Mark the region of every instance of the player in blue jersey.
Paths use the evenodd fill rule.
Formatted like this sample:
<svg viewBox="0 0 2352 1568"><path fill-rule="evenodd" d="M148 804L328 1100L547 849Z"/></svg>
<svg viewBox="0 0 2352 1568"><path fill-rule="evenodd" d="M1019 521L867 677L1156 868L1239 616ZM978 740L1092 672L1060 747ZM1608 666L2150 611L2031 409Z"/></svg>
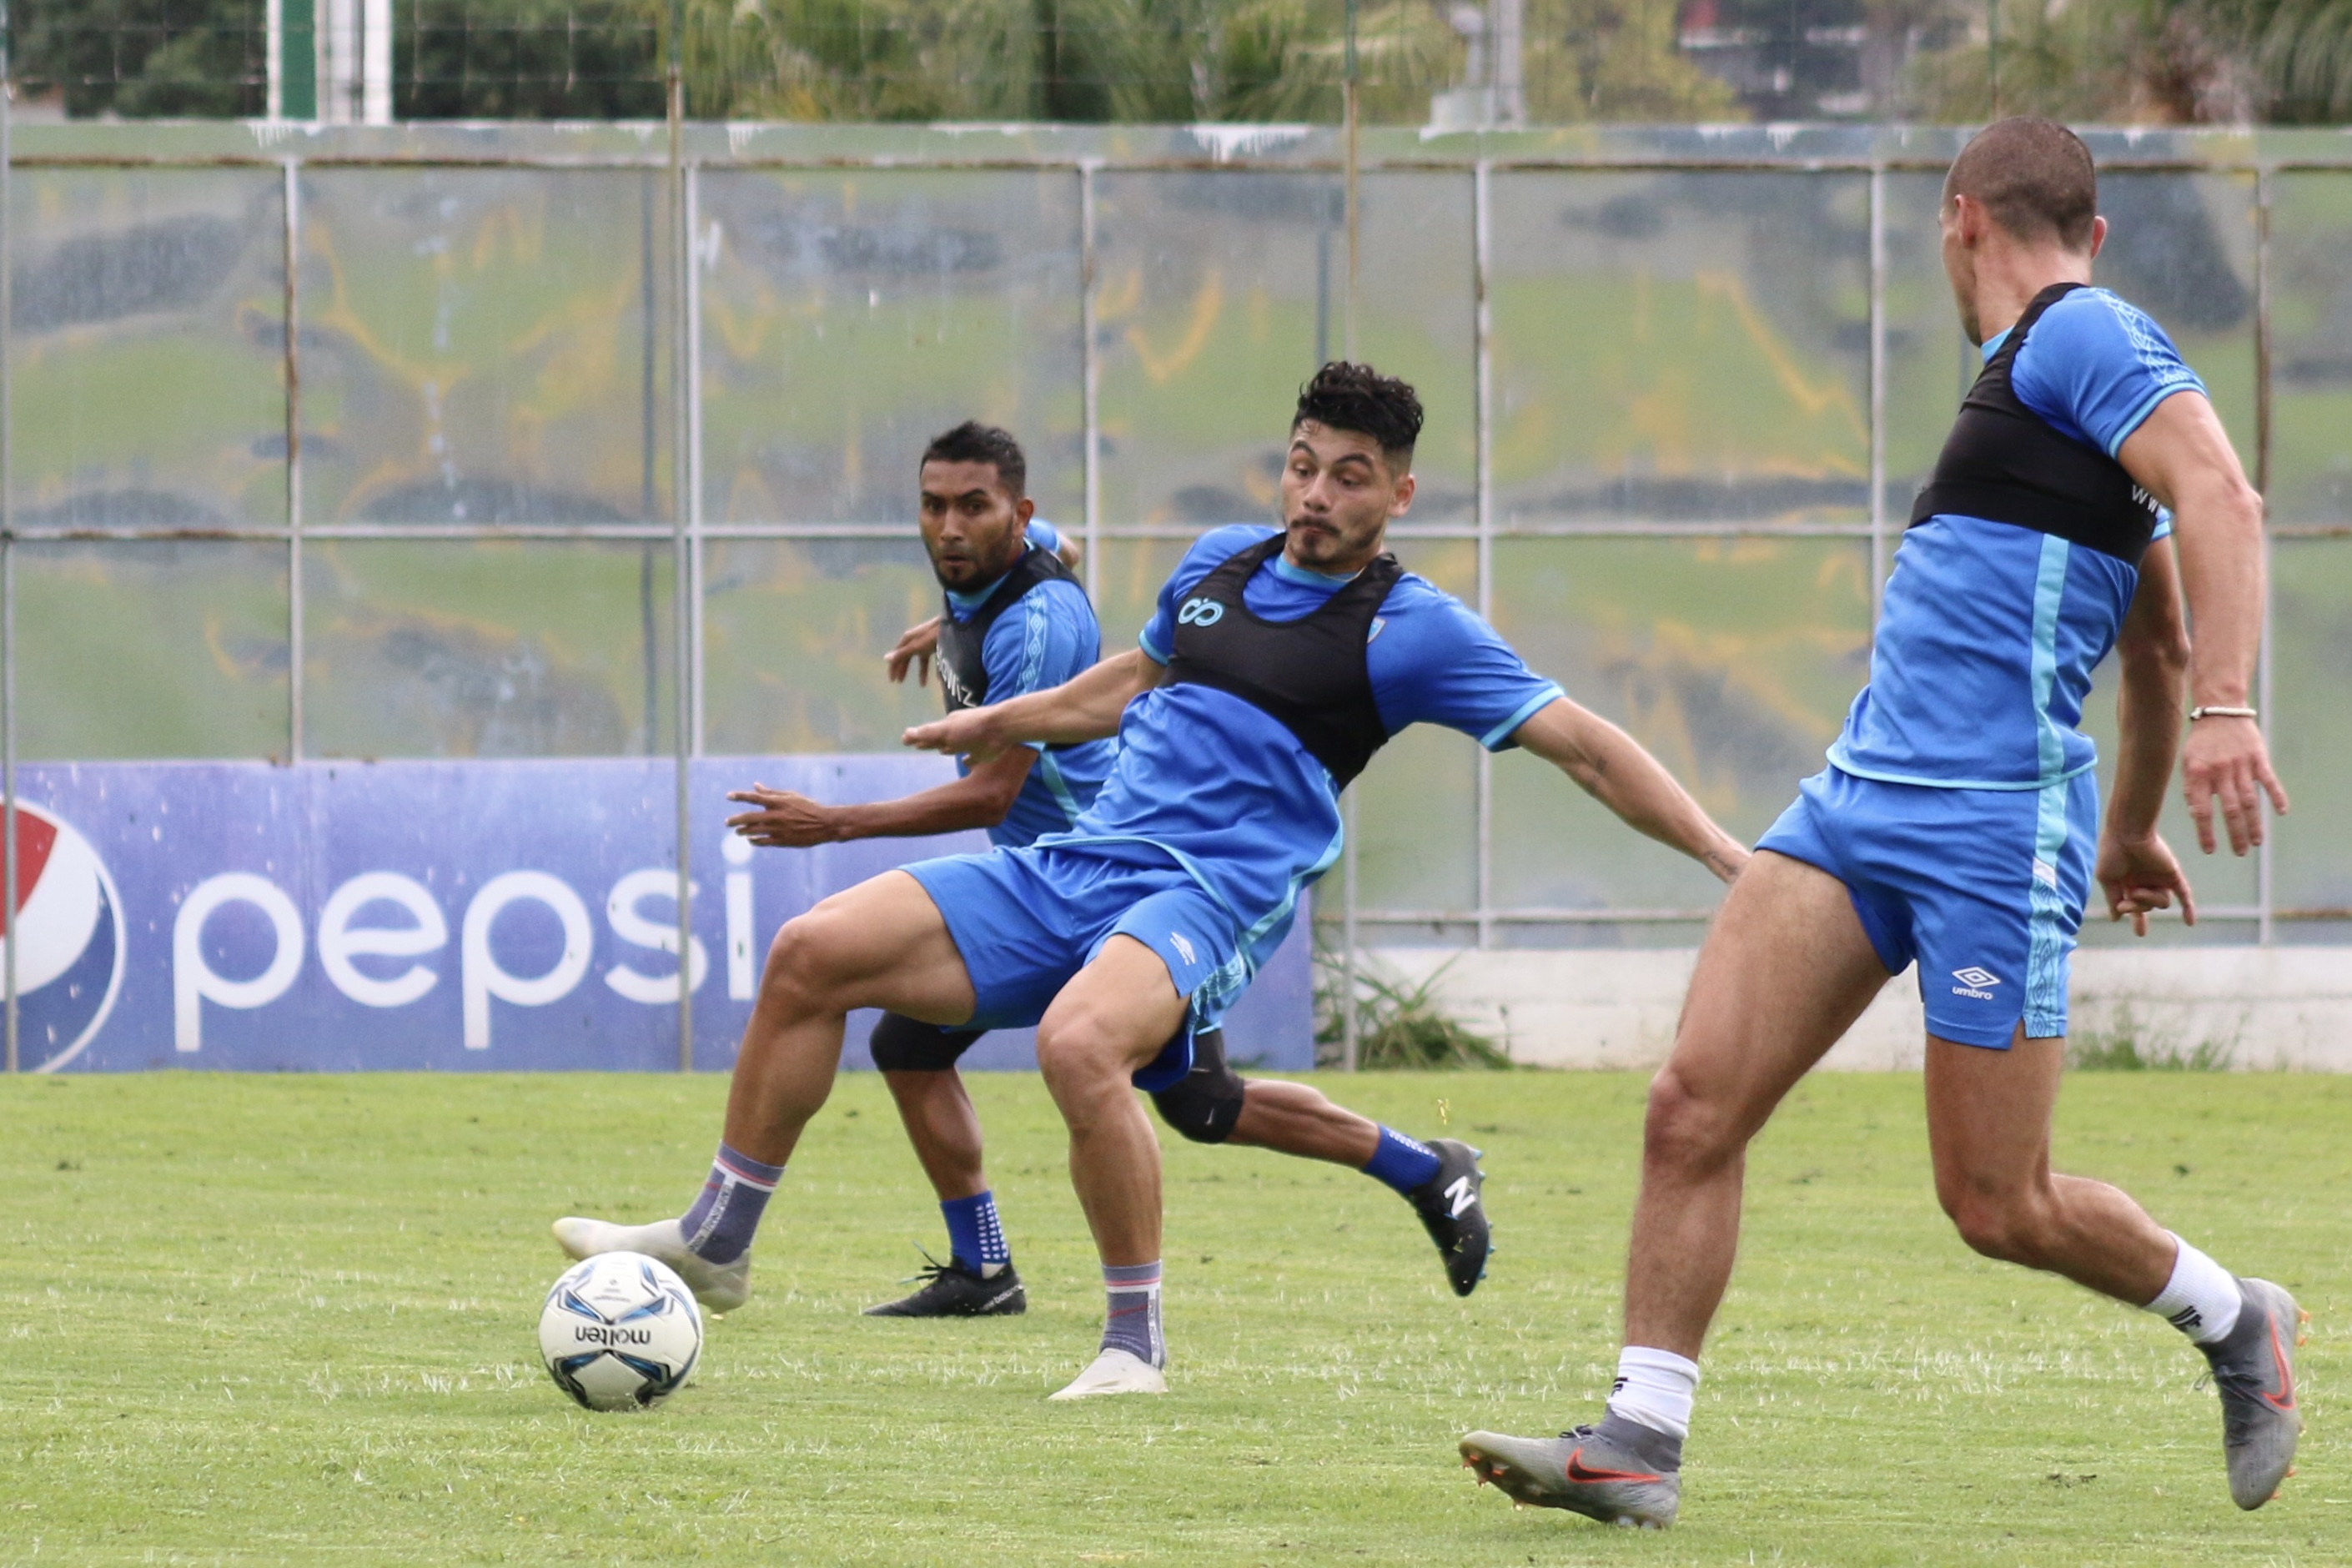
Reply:
<svg viewBox="0 0 2352 1568"><path fill-rule="evenodd" d="M1024 452L1009 432L969 421L930 441L919 464L919 531L946 600L941 616L907 632L885 658L893 680L936 667L950 712L1060 685L1097 661L1100 639L1091 604L1073 574L1078 548L1033 512ZM1152 1097L1163 1118L1191 1140L1259 1147L1344 1163L1381 1178L1412 1203L1436 1244L1456 1293L1467 1296L1481 1278L1490 1243L1474 1151L1453 1139L1423 1143L1340 1108L1308 1085L1241 1079L1226 1064L1221 1030L1196 1034L1192 1071ZM867 1310L877 1317L945 1317L1021 1314L1027 1301L984 1168L982 1128L956 1065L985 1030L948 1028L887 1012L876 1025L869 1046L941 1208L949 1235L949 1261L929 1265L910 1295ZM798 847L876 837L913 837L982 827L996 845L1013 848L1073 827L1108 774L1113 748L1101 741L1011 748L952 783L895 801L832 805L761 785L730 797L757 808L729 819L731 827L762 847Z"/></svg>
<svg viewBox="0 0 2352 1568"><path fill-rule="evenodd" d="M743 1299L751 1230L795 1143L830 1089L848 1009L875 1005L943 1026L992 1028L1036 1022L1042 1074L1071 1131L1071 1173L1103 1265L1108 1310L1097 1358L1055 1398L1161 1391L1160 1149L1129 1085L1156 1090L1187 1077L1195 1031L1216 1023L1289 928L1299 895L1341 852L1339 793L1391 734L1415 722L1440 722L1498 749L1518 744L1553 763L1628 823L1732 879L1748 857L1633 741L1531 671L1483 620L1382 552L1387 524L1410 508L1421 406L1410 387L1362 366L1326 365L1300 395L1281 480L1282 528L1223 528L1194 545L1166 585L1139 646L1051 690L961 710L908 732L910 743L968 757L976 769L1017 746L1119 737L1111 774L1074 828L1020 848L922 862L838 894L784 927L770 952L759 1000L737 1061L721 1146L702 1196L682 1219L596 1231L597 1246L656 1250L714 1305Z"/></svg>
<svg viewBox="0 0 2352 1568"><path fill-rule="evenodd" d="M1728 1283L1738 1231L1745 1148L1782 1099L1895 974L1916 961L1927 1026L1925 1072L1929 1138L1938 1198L1968 1244L1984 1255L2053 1272L2168 1320L2205 1352L2221 1399L2230 1491L2241 1508L2259 1508L2289 1468L2300 1426L2292 1367L2300 1309L2277 1285L2236 1278L2108 1184L2049 1170L2052 1116L2063 1059L2069 959L2093 881L2116 920L2191 904L2189 883L2155 828L2188 701L2187 800L2208 853L2217 805L2237 854L2262 841L2262 796L2285 809L2249 698L2263 601L2261 507L2196 376L2148 317L2089 281L2105 231L2089 151L2063 125L2025 117L1989 126L1948 171L1941 212L1942 251L1965 331L1985 359L1899 550L1876 633L1869 679L1821 772L1763 839L1704 945L1671 1056L1653 1083L1626 1284L1623 1352L1603 1420L1551 1439L1472 1433L1459 1445L1465 1464L1519 1500L1622 1523L1664 1526L1675 1518L1703 1339ZM2117 652L2120 752L2104 832L2098 827L2092 742L2077 728L2094 668L2112 647Z"/></svg>

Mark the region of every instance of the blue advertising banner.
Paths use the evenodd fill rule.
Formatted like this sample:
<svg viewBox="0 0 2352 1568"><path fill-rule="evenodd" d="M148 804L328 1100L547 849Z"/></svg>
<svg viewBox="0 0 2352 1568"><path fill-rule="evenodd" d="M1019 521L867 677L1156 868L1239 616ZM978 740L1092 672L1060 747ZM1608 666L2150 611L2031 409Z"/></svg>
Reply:
<svg viewBox="0 0 2352 1568"><path fill-rule="evenodd" d="M675 763L664 759L383 763L27 764L19 769L19 907L5 938L17 948L21 1059L26 1070L134 1070L172 1067L261 1070L514 1069L675 1070L678 1058ZM769 942L781 924L831 893L914 858L987 847L982 835L761 850L726 832L727 791L756 781L832 803L888 798L944 782L952 764L916 755L698 759L692 765L692 941L688 958L698 1068L731 1068ZM1232 1058L1281 1069L1312 1066L1312 974L1306 918L1226 1022ZM1009 1031L985 1037L965 1059L976 1068L1034 1068L1034 1035ZM844 1065L866 1068L871 1013L852 1017Z"/></svg>

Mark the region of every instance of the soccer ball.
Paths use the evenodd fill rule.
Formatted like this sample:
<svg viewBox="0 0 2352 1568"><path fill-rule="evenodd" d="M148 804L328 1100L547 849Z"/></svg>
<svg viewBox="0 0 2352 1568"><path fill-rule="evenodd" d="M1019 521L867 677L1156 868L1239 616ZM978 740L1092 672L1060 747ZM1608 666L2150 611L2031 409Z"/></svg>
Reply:
<svg viewBox="0 0 2352 1568"><path fill-rule="evenodd" d="M583 1407L599 1412L648 1408L662 1402L684 1384L695 1367L703 1343L703 1325L693 1296L677 1274L658 1260L636 1253L614 1252L591 1258L569 1268L551 1288L539 1324L539 1340L544 1363L557 1385Z"/></svg>

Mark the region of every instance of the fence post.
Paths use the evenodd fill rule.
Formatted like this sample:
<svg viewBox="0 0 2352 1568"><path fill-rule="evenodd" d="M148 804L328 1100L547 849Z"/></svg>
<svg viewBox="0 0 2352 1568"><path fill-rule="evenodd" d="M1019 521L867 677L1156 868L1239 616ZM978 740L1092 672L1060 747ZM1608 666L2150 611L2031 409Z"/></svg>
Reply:
<svg viewBox="0 0 2352 1568"><path fill-rule="evenodd" d="M11 1076L21 1070L17 982L19 886L16 740L15 543L12 502L12 393L10 340L13 325L13 184L11 132L13 110L12 65L7 47L11 20L6 0L0 0L0 836L5 846L0 852L0 912L6 931L0 941L0 1036L5 1036L5 1068Z"/></svg>
<svg viewBox="0 0 2352 1568"><path fill-rule="evenodd" d="M674 232L673 409L673 606L675 658L675 784L677 881L678 1071L693 1071L690 743L692 728L691 647L692 541L688 517L693 474L689 456L693 421L688 405L694 395L689 341L693 327L688 289L694 262L683 152L685 87L682 69L683 0L670 0L667 94L668 184Z"/></svg>

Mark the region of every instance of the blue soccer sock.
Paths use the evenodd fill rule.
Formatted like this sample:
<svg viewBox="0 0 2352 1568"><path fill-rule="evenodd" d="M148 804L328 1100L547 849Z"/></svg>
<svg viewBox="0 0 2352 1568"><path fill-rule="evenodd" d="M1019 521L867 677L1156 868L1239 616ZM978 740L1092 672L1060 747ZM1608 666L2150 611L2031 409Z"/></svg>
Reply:
<svg viewBox="0 0 2352 1568"><path fill-rule="evenodd" d="M700 1195L679 1222L687 1248L709 1263L722 1265L733 1262L750 1248L766 1204L784 1171L783 1165L769 1165L751 1158L721 1142Z"/></svg>
<svg viewBox="0 0 2352 1568"><path fill-rule="evenodd" d="M1161 1264L1158 1261L1136 1266L1103 1266L1108 1305L1100 1350L1123 1350L1155 1367L1165 1367L1166 1357L1161 1321Z"/></svg>
<svg viewBox="0 0 2352 1568"><path fill-rule="evenodd" d="M940 1205L949 1235L952 1258L988 1279L1010 1264L1010 1255L992 1191L984 1191L971 1197L943 1201Z"/></svg>
<svg viewBox="0 0 2352 1568"><path fill-rule="evenodd" d="M1382 1182L1399 1194L1408 1195L1437 1175L1442 1163L1435 1152L1421 1142L1384 1125L1380 1127L1380 1142L1370 1161L1362 1167L1364 1173Z"/></svg>

